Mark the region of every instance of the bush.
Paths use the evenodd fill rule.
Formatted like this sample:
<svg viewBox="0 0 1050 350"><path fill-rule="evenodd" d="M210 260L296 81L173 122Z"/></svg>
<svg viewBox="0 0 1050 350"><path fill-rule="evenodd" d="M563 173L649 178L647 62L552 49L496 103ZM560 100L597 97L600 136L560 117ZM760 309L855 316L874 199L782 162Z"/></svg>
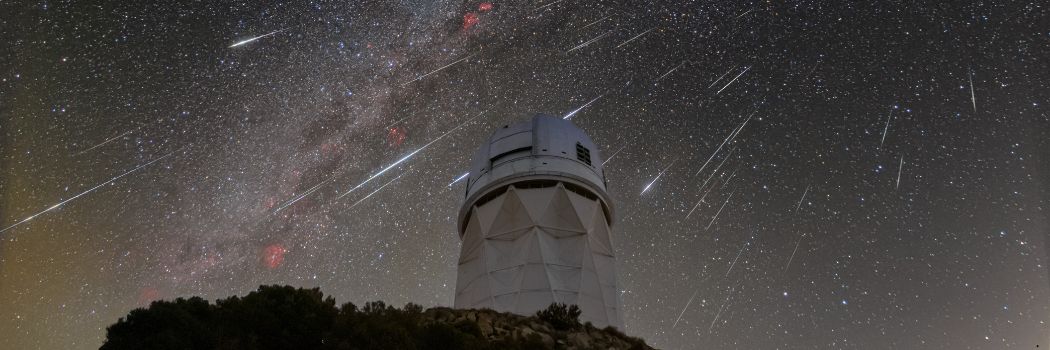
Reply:
<svg viewBox="0 0 1050 350"><path fill-rule="evenodd" d="M579 319L581 311L577 305L569 305L558 303L553 303L546 309L537 312L536 317L550 324L554 329L563 331L579 329L581 326Z"/></svg>

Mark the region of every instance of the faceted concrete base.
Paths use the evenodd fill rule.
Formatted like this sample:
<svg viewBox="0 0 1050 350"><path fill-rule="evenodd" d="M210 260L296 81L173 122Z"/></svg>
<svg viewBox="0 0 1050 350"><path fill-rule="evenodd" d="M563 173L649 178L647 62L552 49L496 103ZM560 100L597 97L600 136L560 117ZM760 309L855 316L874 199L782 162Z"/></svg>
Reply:
<svg viewBox="0 0 1050 350"><path fill-rule="evenodd" d="M566 189L560 181L554 186L535 188L509 188L503 193L490 200L472 208L464 231L458 271L455 304L456 308L487 308L530 316L554 302L578 305L582 311L580 319L601 327L609 325L623 329L609 225L605 212L598 201Z"/></svg>

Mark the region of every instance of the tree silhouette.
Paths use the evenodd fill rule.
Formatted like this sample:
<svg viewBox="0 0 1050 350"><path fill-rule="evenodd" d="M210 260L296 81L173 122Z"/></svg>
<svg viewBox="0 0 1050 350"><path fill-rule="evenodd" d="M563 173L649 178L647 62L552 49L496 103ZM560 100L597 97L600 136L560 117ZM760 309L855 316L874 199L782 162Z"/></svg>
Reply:
<svg viewBox="0 0 1050 350"><path fill-rule="evenodd" d="M410 303L399 309L378 301L365 303L361 309L350 302L337 307L333 298L324 296L318 288L307 289L276 286L263 286L243 297L234 296L211 303L198 297L153 302L147 309L136 309L107 328L107 339L100 349L107 350L138 349L448 349L548 349L562 346L554 343L548 335L546 341L534 331L540 326L533 325L533 333L514 336L504 330L503 335L490 339L483 335L476 314L498 315L492 310L424 310L421 306ZM545 324L561 333L552 334L564 341L568 330L580 329L579 307L553 303L548 309L538 312L536 318L517 317L513 324ZM600 331L588 326L589 332L604 332L624 340L626 344L645 344L640 340L627 337L616 331Z"/></svg>

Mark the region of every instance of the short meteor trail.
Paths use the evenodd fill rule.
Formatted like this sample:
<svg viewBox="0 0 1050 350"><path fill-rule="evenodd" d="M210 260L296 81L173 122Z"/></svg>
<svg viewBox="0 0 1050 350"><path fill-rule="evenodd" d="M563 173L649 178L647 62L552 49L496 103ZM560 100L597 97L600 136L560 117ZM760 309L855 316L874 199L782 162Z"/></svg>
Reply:
<svg viewBox="0 0 1050 350"><path fill-rule="evenodd" d="M735 266L735 265L742 254L746 249L747 246L748 248L750 241L750 237L741 248L735 258L731 264L730 268L727 271L725 277L728 277L729 274Z"/></svg>
<svg viewBox="0 0 1050 350"><path fill-rule="evenodd" d="M244 45L263 38L274 35L283 31L287 29L287 28L283 29L282 29L262 35L250 38L233 44L227 48L231 48Z"/></svg>
<svg viewBox="0 0 1050 350"><path fill-rule="evenodd" d="M896 183L896 189L899 189L899 186L902 172L903 166L903 154L900 159L899 169L897 178Z"/></svg>
<svg viewBox="0 0 1050 350"><path fill-rule="evenodd" d="M976 105L975 94L973 82L973 74L972 67L968 67L969 79L970 89L971 95L971 99L973 106L974 112L976 113L977 112Z"/></svg>
<svg viewBox="0 0 1050 350"><path fill-rule="evenodd" d="M175 152L171 152L146 163L138 166L130 170L112 178L109 180L86 190L72 197L51 206L16 223L6 227L0 231L2 233L10 229L32 220L41 215L58 208L69 202L94 191L104 186L112 183L125 176L135 172L169 156Z"/></svg>
<svg viewBox="0 0 1050 350"><path fill-rule="evenodd" d="M707 184L713 177L713 176L717 174L722 165L729 159L736 148L733 148L722 161L708 177L701 186L700 188L704 188ZM724 183L723 186L724 188Z"/></svg>
<svg viewBox="0 0 1050 350"><path fill-rule="evenodd" d="M893 110L891 109L886 121L883 134L882 133L882 138L880 144L880 149L881 149L884 143L888 130L889 124L890 126L890 121L892 117L892 114Z"/></svg>
<svg viewBox="0 0 1050 350"><path fill-rule="evenodd" d="M616 151L602 162L601 166L603 166L607 163L623 150L626 146L627 145L623 145Z"/></svg>
<svg viewBox="0 0 1050 350"><path fill-rule="evenodd" d="M612 32L612 30L610 30L596 37L586 41L584 43L580 44L572 48L565 52L568 53L573 51L587 46L599 40Z"/></svg>
<svg viewBox="0 0 1050 350"><path fill-rule="evenodd" d="M719 77L706 88L710 88L712 87L720 81L726 76L733 70L736 68L735 66L729 70L727 70L724 74Z"/></svg>
<svg viewBox="0 0 1050 350"><path fill-rule="evenodd" d="M795 255L800 244L802 239L804 238L805 234L803 234L799 239L797 242L795 247L786 265L785 266L784 271L787 271Z"/></svg>
<svg viewBox="0 0 1050 350"><path fill-rule="evenodd" d="M580 28L580 30L585 29L591 26L608 18L612 16L611 14L597 20L590 23Z"/></svg>
<svg viewBox="0 0 1050 350"><path fill-rule="evenodd" d="M655 29L657 27L653 27L625 41L617 46L615 48L619 48L633 41Z"/></svg>
<svg viewBox="0 0 1050 350"><path fill-rule="evenodd" d="M605 96L603 94L591 100L585 104L563 116L563 119L569 120L570 119L577 113L595 102Z"/></svg>
<svg viewBox="0 0 1050 350"><path fill-rule="evenodd" d="M439 68L428 73L418 76L414 79L410 81L406 82L401 85L403 87L409 84L420 80L428 76L438 72L472 57L478 53L475 52L446 65Z"/></svg>
<svg viewBox="0 0 1050 350"><path fill-rule="evenodd" d="M448 184L448 187L450 187L456 183L457 183L467 177L471 173L467 172L453 180L452 182Z"/></svg>
<svg viewBox="0 0 1050 350"><path fill-rule="evenodd" d="M709 223L705 228L705 230L710 228L712 225L716 220L733 195L733 193L730 194L730 195L716 213L715 215Z"/></svg>
<svg viewBox="0 0 1050 350"><path fill-rule="evenodd" d="M96 145L89 148L76 153L72 156L77 156L85 153L95 149L111 142L117 139L127 135L139 129L140 128L136 128L125 132L121 134L108 139Z"/></svg>
<svg viewBox="0 0 1050 350"><path fill-rule="evenodd" d="M673 325L672 330L676 327L679 322L691 303L694 299L697 294L698 294L699 290L696 290L692 296L690 298L687 303L683 308Z"/></svg>
<svg viewBox="0 0 1050 350"><path fill-rule="evenodd" d="M557 0L540 6L534 9L535 10L533 11L538 10L554 5L563 1L565 0Z"/></svg>
<svg viewBox="0 0 1050 350"><path fill-rule="evenodd" d="M340 199L353 192L393 168L406 161L421 151L425 149L434 143L439 141L453 132L487 112L487 110L481 112L464 122L414 151L408 154L386 167L380 170L356 186L336 198L336 200Z"/></svg>
<svg viewBox="0 0 1050 350"><path fill-rule="evenodd" d="M810 188L810 186L807 186L803 194L798 203L797 208L796 206L795 212L797 212L800 208Z"/></svg>
<svg viewBox="0 0 1050 350"><path fill-rule="evenodd" d="M651 187L671 166L675 163L676 159L675 159L666 167L661 171L659 173L655 179L654 179L644 187L640 194L643 194L648 191Z"/></svg>
<svg viewBox="0 0 1050 350"><path fill-rule="evenodd" d="M678 69L686 63L684 60L683 62L673 68L667 72L656 79L655 78L654 82L657 82L661 80L669 75Z"/></svg>
<svg viewBox="0 0 1050 350"><path fill-rule="evenodd" d="M741 76L747 72L751 67L749 66L743 70L728 83L715 94L717 95L719 94L734 82Z"/></svg>
<svg viewBox="0 0 1050 350"><path fill-rule="evenodd" d="M739 19L739 18L744 16L748 14L749 13L755 9L753 7L742 14L734 18L734 20Z"/></svg>

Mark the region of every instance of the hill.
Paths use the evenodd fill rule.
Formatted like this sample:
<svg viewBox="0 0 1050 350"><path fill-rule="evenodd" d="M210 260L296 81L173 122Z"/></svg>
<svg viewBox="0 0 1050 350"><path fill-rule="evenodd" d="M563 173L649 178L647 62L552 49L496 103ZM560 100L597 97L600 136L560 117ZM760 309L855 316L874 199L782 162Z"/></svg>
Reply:
<svg viewBox="0 0 1050 350"><path fill-rule="evenodd" d="M324 296L320 289L305 289L286 286L263 286L243 297L234 296L211 303L199 297L154 302L147 308L136 309L107 328L107 338L101 350L135 349L652 349L641 340L630 337L611 327L600 329L578 321L579 311L576 307L556 304L529 317L485 309L465 310L437 307L424 310L421 306L409 303L402 308L391 307L380 301L366 303L360 308L350 302L337 307L334 298Z"/></svg>

